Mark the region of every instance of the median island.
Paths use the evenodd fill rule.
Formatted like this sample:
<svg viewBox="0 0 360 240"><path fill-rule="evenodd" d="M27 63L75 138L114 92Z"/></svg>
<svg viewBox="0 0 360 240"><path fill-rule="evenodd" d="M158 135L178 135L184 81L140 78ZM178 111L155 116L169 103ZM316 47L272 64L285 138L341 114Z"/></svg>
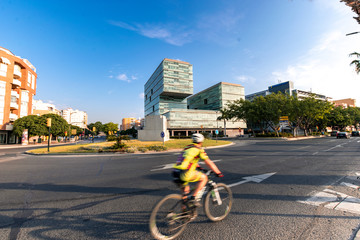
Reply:
<svg viewBox="0 0 360 240"><path fill-rule="evenodd" d="M142 153L157 152L173 150L182 150L186 146L192 143L191 139L173 139L168 141L164 144L160 141L150 141L128 140L106 142L96 143L79 143L75 145L66 145L56 146L50 147L50 151L49 153L47 147L35 149L27 151L27 153L34 154L61 154L94 153ZM231 141L205 139L203 146L204 148L231 144Z"/></svg>

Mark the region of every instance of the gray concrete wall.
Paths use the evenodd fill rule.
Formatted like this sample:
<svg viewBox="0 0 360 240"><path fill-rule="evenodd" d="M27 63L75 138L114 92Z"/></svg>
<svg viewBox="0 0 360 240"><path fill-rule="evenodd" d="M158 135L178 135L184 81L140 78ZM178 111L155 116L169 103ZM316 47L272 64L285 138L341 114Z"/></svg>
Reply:
<svg viewBox="0 0 360 240"><path fill-rule="evenodd" d="M141 141L167 141L170 139L170 135L168 130L167 129L167 120L165 116L154 115L150 115L145 117L145 125L143 130L139 130L138 133L138 139ZM161 132L164 132L165 135L163 139L161 136Z"/></svg>

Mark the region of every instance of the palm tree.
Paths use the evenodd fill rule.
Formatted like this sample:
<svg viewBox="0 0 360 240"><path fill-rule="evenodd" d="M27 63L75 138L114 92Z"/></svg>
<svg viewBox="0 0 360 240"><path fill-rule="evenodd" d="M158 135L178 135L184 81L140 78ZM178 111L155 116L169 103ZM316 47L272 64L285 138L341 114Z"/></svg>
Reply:
<svg viewBox="0 0 360 240"><path fill-rule="evenodd" d="M358 75L360 72L360 53L354 52L350 54L349 53L349 57L355 56L359 59L355 60L354 60L349 64L351 65L355 65L355 70L357 73Z"/></svg>

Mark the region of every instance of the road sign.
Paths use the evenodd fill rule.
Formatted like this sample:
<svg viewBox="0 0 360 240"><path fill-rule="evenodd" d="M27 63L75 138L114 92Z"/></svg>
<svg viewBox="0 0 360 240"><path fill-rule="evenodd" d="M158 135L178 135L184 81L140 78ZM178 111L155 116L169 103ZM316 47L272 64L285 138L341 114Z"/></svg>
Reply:
<svg viewBox="0 0 360 240"><path fill-rule="evenodd" d="M215 130L215 134L218 135L219 133L219 131L217 130Z"/></svg>
<svg viewBox="0 0 360 240"><path fill-rule="evenodd" d="M280 119L280 121L288 121L289 120L288 116L281 116Z"/></svg>
<svg viewBox="0 0 360 240"><path fill-rule="evenodd" d="M283 128L287 127L288 125L289 127L289 122L287 121L280 121L279 124L280 122L280 127Z"/></svg>
<svg viewBox="0 0 360 240"><path fill-rule="evenodd" d="M161 135L161 137L164 138L165 136L165 134L162 130Z"/></svg>

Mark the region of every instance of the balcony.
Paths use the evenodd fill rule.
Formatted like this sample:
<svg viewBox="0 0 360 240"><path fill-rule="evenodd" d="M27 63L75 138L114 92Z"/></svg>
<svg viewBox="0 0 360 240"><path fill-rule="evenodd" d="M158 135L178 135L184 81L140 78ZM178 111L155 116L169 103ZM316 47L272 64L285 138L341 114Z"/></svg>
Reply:
<svg viewBox="0 0 360 240"><path fill-rule="evenodd" d="M22 74L21 75L21 70L14 68L14 78L16 79L21 78Z"/></svg>
<svg viewBox="0 0 360 240"><path fill-rule="evenodd" d="M10 102L10 108L11 110L15 109L19 109L19 105L15 102Z"/></svg>
<svg viewBox="0 0 360 240"><path fill-rule="evenodd" d="M13 129L13 125L11 124L6 124L5 126L5 130L10 131L14 130Z"/></svg>
<svg viewBox="0 0 360 240"><path fill-rule="evenodd" d="M18 115L11 113L10 114L9 119L11 120L9 121L14 121L18 119Z"/></svg>
<svg viewBox="0 0 360 240"><path fill-rule="evenodd" d="M16 79L13 79L13 80L12 84L16 86L17 88L17 86L21 87L21 81Z"/></svg>
<svg viewBox="0 0 360 240"><path fill-rule="evenodd" d="M19 94L15 91L11 91L11 96L16 96L14 97L19 98Z"/></svg>

